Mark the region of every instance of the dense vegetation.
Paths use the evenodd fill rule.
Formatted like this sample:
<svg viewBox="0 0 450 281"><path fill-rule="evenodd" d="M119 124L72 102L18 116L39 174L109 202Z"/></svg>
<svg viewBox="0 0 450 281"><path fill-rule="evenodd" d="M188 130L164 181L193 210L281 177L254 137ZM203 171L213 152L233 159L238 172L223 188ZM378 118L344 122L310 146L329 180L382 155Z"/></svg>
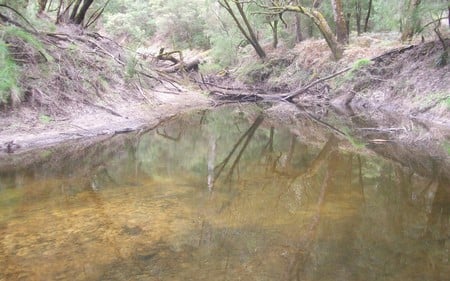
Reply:
<svg viewBox="0 0 450 281"><path fill-rule="evenodd" d="M440 25L448 25L448 14L450 10L450 2L446 0L421 1L417 0L394 1L388 0L353 0L349 1L333 0L329 1L313 0L270 0L241 1L233 0L155 0L149 1L129 0L1 0L0 5L0 52L1 62L0 103L4 103L17 92L17 66L11 55L8 37L12 34L11 26L19 27L29 33L15 31L14 36L27 37L29 42L37 31L54 31L59 26L70 24L109 35L122 44L134 50L151 45L173 50L191 49L202 50L209 50L211 59L206 67L215 71L231 66L237 62L241 50L251 45L261 59L267 58L267 51L281 46L288 49L307 38L324 37L335 58L340 59L349 40L366 32L399 32L398 38L408 42L417 34L438 36L445 46Z"/></svg>

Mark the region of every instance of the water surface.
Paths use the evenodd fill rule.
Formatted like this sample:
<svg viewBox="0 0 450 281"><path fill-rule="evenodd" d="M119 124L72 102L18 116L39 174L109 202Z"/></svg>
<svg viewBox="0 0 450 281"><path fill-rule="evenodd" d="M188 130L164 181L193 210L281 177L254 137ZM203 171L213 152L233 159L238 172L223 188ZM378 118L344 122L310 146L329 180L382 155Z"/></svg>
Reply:
<svg viewBox="0 0 450 281"><path fill-rule="evenodd" d="M307 127L294 129L277 125L257 110L244 112L236 108L193 113L176 119L148 133L116 136L111 142L85 148L76 155L68 155L58 160L51 160L21 170L0 172L0 280L262 280L446 280L450 274L449 254L450 244L450 185L447 178L437 173L429 176L354 146L329 132Z"/></svg>

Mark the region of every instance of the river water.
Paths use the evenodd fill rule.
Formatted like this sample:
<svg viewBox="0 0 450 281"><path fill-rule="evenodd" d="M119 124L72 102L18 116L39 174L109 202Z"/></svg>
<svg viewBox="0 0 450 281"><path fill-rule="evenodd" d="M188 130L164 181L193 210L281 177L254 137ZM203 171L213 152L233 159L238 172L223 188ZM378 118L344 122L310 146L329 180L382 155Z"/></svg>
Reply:
<svg viewBox="0 0 450 281"><path fill-rule="evenodd" d="M437 173L431 176L388 159L318 126L290 127L273 122L258 110L244 111L234 107L210 111L201 111L176 118L151 131L116 136L108 142L96 144L67 154L50 150L41 152L44 162L15 170L0 171L0 280L325 280L449 280L450 272L449 254L450 246L450 186L447 178Z"/></svg>

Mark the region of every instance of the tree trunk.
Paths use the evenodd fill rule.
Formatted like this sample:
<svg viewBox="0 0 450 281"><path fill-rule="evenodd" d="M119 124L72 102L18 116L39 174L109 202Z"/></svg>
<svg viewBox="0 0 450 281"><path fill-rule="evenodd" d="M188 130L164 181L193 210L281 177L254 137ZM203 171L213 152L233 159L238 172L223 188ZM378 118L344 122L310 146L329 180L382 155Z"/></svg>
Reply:
<svg viewBox="0 0 450 281"><path fill-rule="evenodd" d="M70 21L74 22L80 5L82 0L76 0L76 1L73 8L72 7L72 11L70 15Z"/></svg>
<svg viewBox="0 0 450 281"><path fill-rule="evenodd" d="M44 12L45 10L46 4L47 6L47 0L38 0L38 14L40 14Z"/></svg>
<svg viewBox="0 0 450 281"><path fill-rule="evenodd" d="M237 17L237 16L231 7L228 0L224 0L219 2L220 5L225 8L227 12L231 15L237 26L240 31L253 47L257 53L260 58L262 59L266 58L266 54L260 45L256 36L251 26L243 9L243 4L238 1L234 2L239 12L241 18L244 23L245 29Z"/></svg>
<svg viewBox="0 0 450 281"><path fill-rule="evenodd" d="M314 9L308 8L299 5L297 6L284 6L283 9L285 11L289 11L294 12L301 13L309 17L318 28L326 41L329 47L332 52L334 58L337 60L341 59L343 55L343 48L341 44L337 40L323 15L318 11Z"/></svg>
<svg viewBox="0 0 450 281"><path fill-rule="evenodd" d="M241 16L248 31L249 37L251 38L251 42L257 53L260 58L265 59L266 55L264 51L260 45L258 40L254 32L252 27L249 22L247 17L243 9L243 4L236 0L235 4Z"/></svg>
<svg viewBox="0 0 450 281"><path fill-rule="evenodd" d="M298 43L304 40L301 28L301 19L299 14L297 12L295 15L295 24L296 42Z"/></svg>
<svg viewBox="0 0 450 281"><path fill-rule="evenodd" d="M367 32L368 30L368 25L371 14L372 8L372 0L369 0L368 9L368 10L365 20L364 28L364 32Z"/></svg>
<svg viewBox="0 0 450 281"><path fill-rule="evenodd" d="M403 27L403 29L401 37L401 41L411 41L418 26L420 24L419 21L418 9L421 2L421 0L409 0L405 18L405 24Z"/></svg>
<svg viewBox="0 0 450 281"><path fill-rule="evenodd" d="M81 8L77 15L76 15L74 23L79 25L83 23L84 19L89 8L93 2L95 0L84 0Z"/></svg>
<svg viewBox="0 0 450 281"><path fill-rule="evenodd" d="M343 9L342 0L331 0L336 28L337 41L341 44L348 44L348 40L349 40L347 31L347 27L344 15Z"/></svg>
<svg viewBox="0 0 450 281"><path fill-rule="evenodd" d="M317 9L321 4L322 2L322 0L315 0L313 3L313 8ZM295 4L299 4L301 3L297 3Z"/></svg>
<svg viewBox="0 0 450 281"><path fill-rule="evenodd" d="M356 19L357 35L360 36L361 34L361 14L362 14L360 1L358 0L357 0L355 6L355 15Z"/></svg>
<svg viewBox="0 0 450 281"><path fill-rule="evenodd" d="M274 20L273 23L270 24L272 29L273 39L272 46L275 50L277 48L278 42L278 20Z"/></svg>

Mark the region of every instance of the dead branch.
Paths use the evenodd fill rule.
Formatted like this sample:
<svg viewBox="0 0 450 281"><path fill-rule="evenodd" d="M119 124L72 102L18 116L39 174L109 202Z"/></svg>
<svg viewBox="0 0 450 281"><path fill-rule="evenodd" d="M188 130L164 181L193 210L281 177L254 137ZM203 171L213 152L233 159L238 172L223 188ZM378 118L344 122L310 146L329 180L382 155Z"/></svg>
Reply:
<svg viewBox="0 0 450 281"><path fill-rule="evenodd" d="M161 48L158 55L157 54L156 59L164 61L171 61L174 65L179 63L182 62L183 62L183 58L182 51L177 50L169 52L164 52L165 50L165 48ZM179 59L176 58L172 55L178 53L179 55Z"/></svg>
<svg viewBox="0 0 450 281"><path fill-rule="evenodd" d="M313 81L309 83L305 86L293 91L288 93L278 94L268 94L250 93L246 94L240 93L239 94L233 93L225 93L218 91L213 91L209 93L217 96L219 100L242 101L261 101L261 100L270 102L283 101L293 102L293 98L303 94L313 87L319 84L336 77L353 69L351 67L347 67L323 78ZM400 54L406 51L415 47L415 45L411 45L398 49L392 50L374 58L370 59L371 61L378 62L384 58L393 54L396 53Z"/></svg>
<svg viewBox="0 0 450 281"><path fill-rule="evenodd" d="M170 67L163 69L164 72L170 73L174 73L180 71L184 71L188 72L192 70L197 71L198 69L198 65L200 64L200 60L197 58L186 63L182 62L182 61Z"/></svg>

